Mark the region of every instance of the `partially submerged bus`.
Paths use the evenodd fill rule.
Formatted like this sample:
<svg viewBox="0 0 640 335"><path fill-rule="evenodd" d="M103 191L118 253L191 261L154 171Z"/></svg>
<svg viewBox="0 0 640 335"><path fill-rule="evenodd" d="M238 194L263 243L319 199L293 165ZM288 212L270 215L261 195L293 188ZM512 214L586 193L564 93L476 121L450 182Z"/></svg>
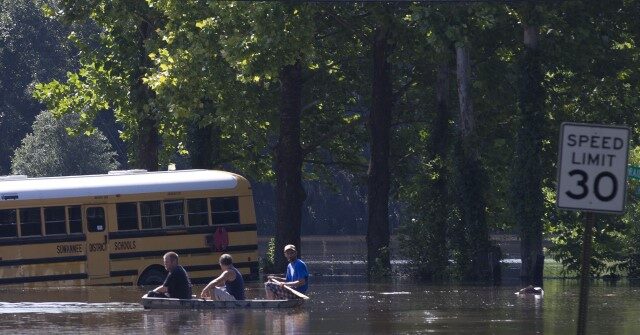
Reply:
<svg viewBox="0 0 640 335"><path fill-rule="evenodd" d="M219 274L218 259L223 252L232 254L235 265L247 280L258 279L257 239L256 220L251 186L245 178L229 172L209 170L186 170L155 172L140 170L128 170L99 175L35 178L20 176L0 177L0 284L56 282L60 285L148 285L162 283L166 274L161 257L168 251L177 252L183 265L195 283L208 281Z"/></svg>

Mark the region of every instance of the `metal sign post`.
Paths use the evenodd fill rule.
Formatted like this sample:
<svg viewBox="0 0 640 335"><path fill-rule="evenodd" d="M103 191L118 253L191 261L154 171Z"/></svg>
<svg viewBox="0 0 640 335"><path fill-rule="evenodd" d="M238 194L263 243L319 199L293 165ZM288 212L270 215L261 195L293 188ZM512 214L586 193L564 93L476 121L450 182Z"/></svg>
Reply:
<svg viewBox="0 0 640 335"><path fill-rule="evenodd" d="M585 230L583 236L582 255L581 263L580 286L578 321L577 334L582 335L586 334L586 325L588 306L588 301L590 278L590 262L591 252L592 236L595 219L595 212L586 211L585 214Z"/></svg>
<svg viewBox="0 0 640 335"><path fill-rule="evenodd" d="M630 131L628 127L573 123L564 122L561 127L558 169L557 207L562 210L585 210L585 229L583 237L581 266L580 293L577 334L582 335L586 333L586 325L588 306L592 233L595 222L595 212L623 214L626 199L625 192L627 175L628 149Z"/></svg>

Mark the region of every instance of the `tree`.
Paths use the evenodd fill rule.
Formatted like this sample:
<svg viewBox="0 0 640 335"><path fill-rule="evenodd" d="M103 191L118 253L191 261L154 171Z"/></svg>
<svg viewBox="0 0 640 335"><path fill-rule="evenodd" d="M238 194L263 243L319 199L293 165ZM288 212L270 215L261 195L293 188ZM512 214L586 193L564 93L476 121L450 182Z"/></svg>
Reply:
<svg viewBox="0 0 640 335"><path fill-rule="evenodd" d="M20 145L20 140L28 133L35 118L42 108L41 104L31 96L34 83L63 77L66 70L76 67L76 51L66 39L69 28L45 16L39 8L46 2L42 0L0 0L0 174L5 174L9 172L11 164L10 160L14 150Z"/></svg>
<svg viewBox="0 0 640 335"><path fill-rule="evenodd" d="M371 111L368 122L371 155L367 177L367 193L368 219L367 242L367 262L369 275L386 274L390 273L390 254L389 245L390 239L389 216L390 169L389 164L393 99L393 80L391 72L390 54L392 50L392 10L390 5L385 5L379 10L380 23L374 27L372 43L373 71L371 100L372 102Z"/></svg>
<svg viewBox="0 0 640 335"><path fill-rule="evenodd" d="M542 147L543 143L543 129L547 128L544 112L544 92L542 88L543 78L538 40L539 23L537 22L535 5L531 2L527 2L523 7L523 24L524 47L520 61L521 75L521 82L519 88L519 112L513 170L512 192L513 198L519 200L511 202L517 226L520 230L522 268L520 276L525 285L542 286L544 257L542 245L543 218L544 208L542 189L543 173Z"/></svg>
<svg viewBox="0 0 640 335"><path fill-rule="evenodd" d="M547 108L553 112L549 127L545 134L546 140L542 150L543 166L551 166L557 155L557 135L562 121L573 121L612 124L624 124L636 130L640 124L640 101L639 97L640 77L638 70L638 51L635 47L640 26L637 21L640 10L636 1L628 2L616 1L607 3L578 1L554 4L543 11L541 31L551 32L539 40L543 69L546 73L543 85L547 96ZM625 216L599 216L595 224L591 267L593 274L612 273L619 272L631 258L631 264L635 261L634 248L629 245L625 248L623 242L633 241L634 218L636 214L636 204L631 203ZM581 238L583 230L582 219L576 212L559 211L555 206L555 171L549 167L544 173L543 191L545 195L545 229L553 243L549 250L552 257L570 270L579 269ZM637 141L637 133L632 131L632 138Z"/></svg>
<svg viewBox="0 0 640 335"><path fill-rule="evenodd" d="M412 98L400 102L411 110L422 111L412 118L422 122L408 128L417 136L409 137L403 136L403 145L408 155L416 158L407 160L408 169L394 169L399 184L401 198L408 204L402 229L403 249L413 256L415 268L424 279L448 278L487 279L491 271L486 261L488 255L493 255L494 264L500 256L489 243L487 233L489 229L502 229L510 227L504 189L510 156L503 153L510 151L511 135L510 121L515 100L512 91L515 76L512 57L513 23L502 6L482 5L433 5L413 4L409 31L415 31L416 36L410 41L420 40L422 48L409 63L414 65L414 80L405 95ZM465 112L463 119L470 117L476 121L464 143L453 127L460 129L460 117L453 116L454 97ZM470 74L459 77L468 89L461 102L457 90L461 87L447 84L459 73L451 68L457 46L462 53L460 59L461 71ZM465 53L469 53L473 56L467 64ZM401 59L408 59L405 46ZM491 174L484 173L485 167Z"/></svg>
<svg viewBox="0 0 640 335"><path fill-rule="evenodd" d="M22 145L16 150L12 160L12 174L22 174L34 177L92 174L101 174L117 169L116 155L105 136L98 130L90 134L79 134L73 137L67 133L67 129L77 127L79 122L79 116L75 114L67 114L61 119L57 119L47 110L37 116L33 124L33 133L27 135L22 141Z"/></svg>
<svg viewBox="0 0 640 335"><path fill-rule="evenodd" d="M171 124L165 111L155 98L155 94L147 84L144 79L153 66L148 54L157 47L160 42L156 33L164 18L144 0L128 1L100 1L61 0L48 10L61 21L68 23L86 22L90 18L100 29L100 34L85 37L72 31L70 37L81 51L81 68L76 72L68 73L65 84L56 80L36 86L35 96L46 104L55 115L75 112L80 114L82 122L78 125L83 129L90 129L98 113L105 110L113 110L117 121L124 125L122 136L128 142L133 144L130 159L133 166L150 170L157 170L159 166L159 148L161 135L170 140L174 134L172 126L160 129L161 125Z"/></svg>
<svg viewBox="0 0 640 335"><path fill-rule="evenodd" d="M337 135L353 139L355 132L343 131L359 121L359 116L347 112L349 90L338 60L341 55L323 46L331 43L336 35L326 23L319 7L308 4L295 4L279 2L242 3L226 2L195 3L187 6L168 1L155 1L152 5L161 10L168 19L163 35L168 44L151 57L157 59L157 72L149 77L150 85L168 100L168 106L182 119L197 123L199 129L219 129L218 156L218 162L225 162L230 168L246 172L257 180L276 180L276 250L281 250L287 243L300 244L302 208L306 195L302 183L305 173L310 175L319 170L312 167L316 163L329 163L334 155L325 149L330 146L354 147L341 140L335 145ZM278 251L275 261L278 269L285 265L284 256ZM203 101L212 107L204 109ZM339 148L336 153L349 151ZM303 170L306 161L311 163Z"/></svg>

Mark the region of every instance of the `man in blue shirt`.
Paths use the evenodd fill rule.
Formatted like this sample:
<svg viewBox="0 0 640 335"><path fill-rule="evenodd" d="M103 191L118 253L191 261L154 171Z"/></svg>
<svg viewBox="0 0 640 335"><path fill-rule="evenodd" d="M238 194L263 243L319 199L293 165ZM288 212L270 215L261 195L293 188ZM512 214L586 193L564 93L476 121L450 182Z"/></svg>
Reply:
<svg viewBox="0 0 640 335"><path fill-rule="evenodd" d="M273 300L286 299L299 299L301 298L284 287L285 286L302 293L306 292L308 288L308 271L305 263L297 258L297 251L294 245L290 244L284 247L284 252L285 256L289 262L286 272L286 277L284 278L271 275L267 277L269 279L265 284L267 299Z"/></svg>

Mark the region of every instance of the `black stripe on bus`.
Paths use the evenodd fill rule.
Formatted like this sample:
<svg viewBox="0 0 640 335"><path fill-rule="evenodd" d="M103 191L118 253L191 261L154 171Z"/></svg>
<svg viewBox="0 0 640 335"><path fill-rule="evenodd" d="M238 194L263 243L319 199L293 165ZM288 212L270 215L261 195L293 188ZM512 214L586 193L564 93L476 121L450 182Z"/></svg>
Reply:
<svg viewBox="0 0 640 335"><path fill-rule="evenodd" d="M219 270L221 269L219 265L220 264L209 264L205 265L202 265L184 266L185 270L189 272L196 271ZM233 263L233 265L237 268L242 268L249 267L247 268L255 267L259 266L259 265L258 261L255 261L251 262L245 262Z"/></svg>
<svg viewBox="0 0 640 335"><path fill-rule="evenodd" d="M258 245L246 245L228 246L225 250L217 251L210 247L206 248L193 248L185 249L165 250L161 250L138 252L117 253L113 253L109 255L109 259L123 259L143 257L162 257L165 253L169 251L173 251L177 253L181 256L184 254L208 254L216 252L240 252L253 251L258 250Z"/></svg>
<svg viewBox="0 0 640 335"><path fill-rule="evenodd" d="M182 235L215 233L218 227L223 228L228 232L257 231L257 224L237 224L235 225L204 226L200 227L185 227L181 229L152 229L146 230L124 231L109 233L109 240L118 239L136 238L162 236L171 236Z"/></svg>
<svg viewBox="0 0 640 335"><path fill-rule="evenodd" d="M74 242L87 240L85 234L72 234L70 235L44 236L37 236L16 238L8 239L0 239L0 246L21 245L55 243Z"/></svg>
<svg viewBox="0 0 640 335"><path fill-rule="evenodd" d="M30 283L37 282L59 281L66 280L86 279L88 278L87 274L83 273L79 273L77 274L50 275L42 276L16 277L17 278L0 278L0 284Z"/></svg>
<svg viewBox="0 0 640 335"><path fill-rule="evenodd" d="M8 260L4 260L0 261L0 266L12 266L27 265L38 264L55 263L85 261L87 260L86 256L82 255L83 256L72 256L60 257L42 258L28 259Z"/></svg>
<svg viewBox="0 0 640 335"><path fill-rule="evenodd" d="M110 271L110 276L113 277L127 276L138 275L138 271L136 270L123 270L119 271Z"/></svg>

